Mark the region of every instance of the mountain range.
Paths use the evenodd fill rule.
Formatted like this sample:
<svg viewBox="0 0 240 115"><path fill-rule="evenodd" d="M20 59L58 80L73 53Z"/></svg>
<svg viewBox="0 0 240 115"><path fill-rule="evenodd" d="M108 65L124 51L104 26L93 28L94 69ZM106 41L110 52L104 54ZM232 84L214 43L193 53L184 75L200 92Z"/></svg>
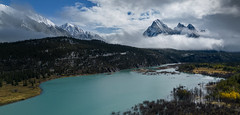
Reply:
<svg viewBox="0 0 240 115"><path fill-rule="evenodd" d="M8 28L12 28L24 31L28 31L32 33L36 33L41 34L47 36L64 36L73 37L86 40L96 39L101 40L102 38L98 35L91 32L85 31L80 28L76 25L75 25L68 23L58 26L48 19L32 11L22 11L18 10L6 5L0 4L0 30L1 28L5 29Z"/></svg>
<svg viewBox="0 0 240 115"><path fill-rule="evenodd" d="M5 29L12 28L17 29L23 31L27 31L31 33L31 34L34 33L38 35L41 34L43 38L44 37L48 37L63 36L72 37L84 40L90 40L92 39L103 40L103 38L97 34L90 32L82 30L79 26L72 24L68 23L58 26L48 19L32 11L24 11L18 10L6 5L0 4L0 29ZM160 20L158 19L154 21L153 21L152 25L148 27L146 31L143 34L144 36L149 37L154 37L160 35L158 34L171 35L185 35L188 37L196 38L200 37L200 33L202 33L206 31L204 30L199 30L195 28L192 24L188 24L186 27L184 24L180 23L173 29L169 27L164 23Z"/></svg>
<svg viewBox="0 0 240 115"><path fill-rule="evenodd" d="M200 37L200 32L204 32L204 30L202 30L199 32L192 24L188 24L188 26L183 25L185 24L178 23L178 25L173 29L169 27L164 23L160 20L158 19L154 21L153 21L152 25L148 27L146 31L143 34L144 36L149 37L154 37L160 35L158 34L171 35L186 35L188 37L196 38Z"/></svg>

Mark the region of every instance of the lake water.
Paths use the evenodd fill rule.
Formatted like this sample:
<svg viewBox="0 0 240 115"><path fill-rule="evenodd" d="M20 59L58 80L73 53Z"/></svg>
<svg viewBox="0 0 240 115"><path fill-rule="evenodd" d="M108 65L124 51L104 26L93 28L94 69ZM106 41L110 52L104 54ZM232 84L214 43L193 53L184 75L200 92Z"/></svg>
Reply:
<svg viewBox="0 0 240 115"><path fill-rule="evenodd" d="M41 84L41 87L43 90L42 94L36 97L22 101L0 107L0 115L109 115L113 111L125 111L127 110L136 104L143 102L145 100L170 99L170 93L174 87L180 86L180 84L185 86L190 89L191 88L198 87L198 83L207 83L210 81L215 81L219 79L207 76L204 76L196 74L189 74L183 73L171 75L172 74L148 75L144 75L140 73L134 72L130 70L122 70L124 71L117 72L111 75L101 74L64 78L52 80ZM175 69L165 69L168 71L175 71Z"/></svg>

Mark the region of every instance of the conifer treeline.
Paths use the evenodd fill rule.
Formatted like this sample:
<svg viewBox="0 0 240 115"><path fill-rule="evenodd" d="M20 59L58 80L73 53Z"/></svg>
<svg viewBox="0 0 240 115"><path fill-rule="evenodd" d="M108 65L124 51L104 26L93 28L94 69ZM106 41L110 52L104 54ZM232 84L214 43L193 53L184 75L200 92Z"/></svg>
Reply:
<svg viewBox="0 0 240 115"><path fill-rule="evenodd" d="M17 85L19 81L28 81L31 77L36 79L41 78L48 77L52 75L60 76L84 74L92 74L97 73L119 71L117 70L125 69L141 67L154 66L167 63L188 62L230 62L228 61L240 62L240 53L234 53L211 51L181 51L170 49L147 49L137 48L115 44L109 44L102 41L94 40L81 40L73 38L65 37L56 37L52 38L49 38L30 40L8 43L0 43L0 86L5 82L10 84Z"/></svg>

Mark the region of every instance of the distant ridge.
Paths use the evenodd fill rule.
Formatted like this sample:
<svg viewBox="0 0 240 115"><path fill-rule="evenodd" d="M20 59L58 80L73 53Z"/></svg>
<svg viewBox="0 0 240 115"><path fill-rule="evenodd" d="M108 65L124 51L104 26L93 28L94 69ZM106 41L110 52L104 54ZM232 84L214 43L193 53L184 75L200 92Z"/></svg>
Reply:
<svg viewBox="0 0 240 115"><path fill-rule="evenodd" d="M197 38L200 37L199 33L195 27L191 24L188 24L188 26L183 25L185 24L178 23L178 25L173 29L169 28L165 23L164 24L161 20L157 19L154 21L153 21L152 25L148 27L146 31L143 34L144 36L149 37L154 37L160 35L158 34L171 35L187 35L187 37ZM202 30L201 32L203 32Z"/></svg>

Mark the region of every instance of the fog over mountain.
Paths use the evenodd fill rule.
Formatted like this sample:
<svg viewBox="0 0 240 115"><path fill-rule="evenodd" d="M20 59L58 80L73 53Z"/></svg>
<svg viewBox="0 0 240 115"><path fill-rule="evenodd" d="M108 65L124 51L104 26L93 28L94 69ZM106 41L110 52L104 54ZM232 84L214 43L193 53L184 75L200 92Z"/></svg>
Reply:
<svg viewBox="0 0 240 115"><path fill-rule="evenodd" d="M129 45L137 47L150 48L169 48L189 50L201 50L210 49L232 51L240 51L240 21L240 2L236 0L186 0L177 1L173 0L129 0L87 0L93 4L92 7L78 1L71 5L67 4L59 9L56 15L44 17L40 15L31 9L20 10L16 7L9 5L21 13L14 13L14 11L3 7L4 5L0 5L0 41L14 41L33 38L38 38L50 36L62 35L78 37L93 38L91 37L98 38L100 35L106 41L110 43ZM170 30L161 32L158 30L154 32L147 29L158 19ZM60 26L66 23L74 25L66 29ZM79 27L86 31L79 30L80 34L75 34ZM33 29L36 32L29 32ZM18 27L25 28L25 30L23 30ZM76 31L71 29L76 29Z"/></svg>
<svg viewBox="0 0 240 115"><path fill-rule="evenodd" d="M0 25L1 41L4 42L14 41L21 40L38 38L45 37L62 36L66 36L73 37L86 40L97 39L101 40L102 38L98 35L90 32L84 31L78 27L78 26L67 23L61 26L58 26L48 19L30 10L28 11L20 11L6 5L0 4Z"/></svg>
<svg viewBox="0 0 240 115"><path fill-rule="evenodd" d="M141 47L146 46L139 43L135 43L145 39L138 35L141 34L151 25L154 20L159 19L169 26L170 28L174 28L179 23L187 25L188 24L193 24L197 28L201 30L204 29L206 32L202 34L200 38L206 42L201 42L197 45L190 45L188 41L195 41L190 39L183 39L187 41L180 41L177 37L181 38L186 37L181 35L175 37L175 38L176 44L171 44L171 40L167 39L159 38L166 42L148 41L146 42L152 42L156 45L149 44L148 47L159 47L166 46L166 48L170 48L164 44L167 43L173 46L180 46L175 48L186 49L183 47L189 46L193 46L189 49L202 49L202 45L203 46L214 41L222 41L220 45L219 42L214 43L213 47L218 46L223 47L219 49L230 51L239 51L240 47L238 44L240 40L240 22L237 20L240 20L240 2L236 0L200 0L182 0L178 1L174 0L130 0L132 1L124 0L119 1L117 0L90 0L98 5L91 7L86 7L79 4L64 7L62 15L66 19L73 21L81 25L86 25L94 30L98 27L113 28L118 29L108 35L108 38L112 38L111 42L116 43L136 44ZM197 40L193 43L197 43L199 39ZM82 19L81 22L77 20ZM117 35L118 39L115 38ZM133 37L137 36L138 38Z"/></svg>

